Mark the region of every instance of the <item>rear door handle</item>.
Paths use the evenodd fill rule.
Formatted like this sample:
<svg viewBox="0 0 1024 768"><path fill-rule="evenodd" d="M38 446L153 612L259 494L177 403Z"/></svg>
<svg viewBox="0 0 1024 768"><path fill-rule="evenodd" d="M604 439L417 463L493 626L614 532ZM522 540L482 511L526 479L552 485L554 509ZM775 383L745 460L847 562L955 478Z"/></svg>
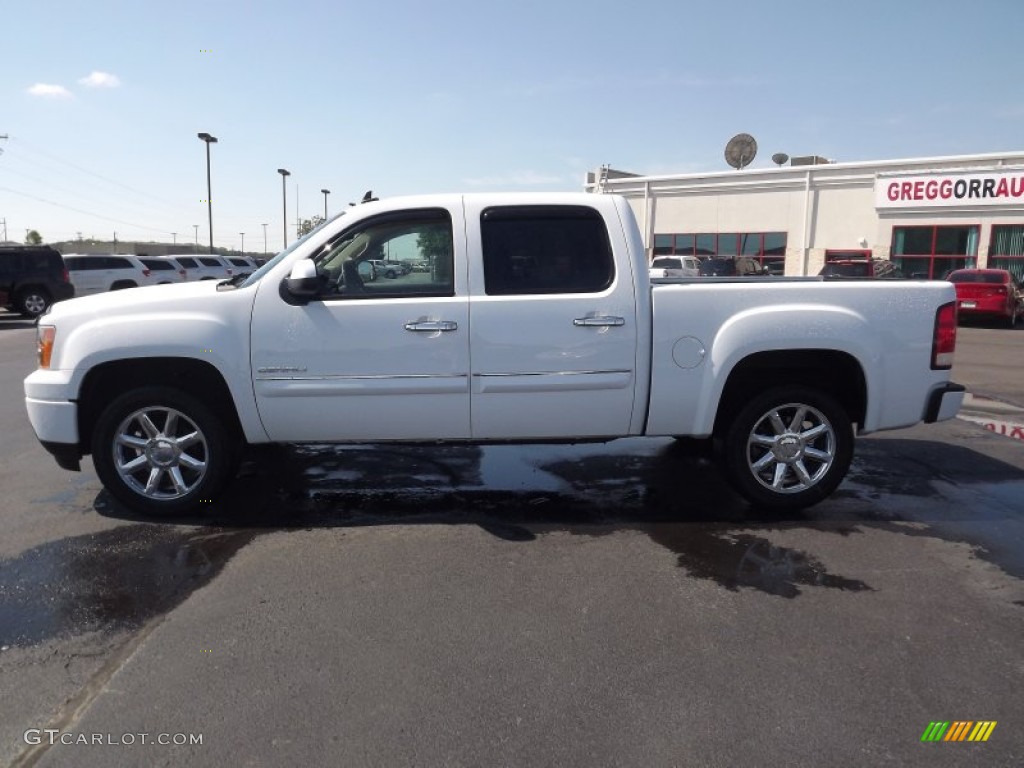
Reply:
<svg viewBox="0 0 1024 768"><path fill-rule="evenodd" d="M574 319L573 324L578 327L612 327L623 326L625 323L625 318L616 316L588 316Z"/></svg>
<svg viewBox="0 0 1024 768"><path fill-rule="evenodd" d="M405 330L415 332L444 332L455 331L458 327L457 322L445 320L430 320L428 321L419 321L406 323L404 326Z"/></svg>

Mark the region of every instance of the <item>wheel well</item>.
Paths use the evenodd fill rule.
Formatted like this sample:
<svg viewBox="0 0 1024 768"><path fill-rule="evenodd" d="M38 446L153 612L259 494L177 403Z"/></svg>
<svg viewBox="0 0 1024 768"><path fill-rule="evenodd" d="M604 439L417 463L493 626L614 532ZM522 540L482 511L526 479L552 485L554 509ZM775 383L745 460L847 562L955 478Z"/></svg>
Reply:
<svg viewBox="0 0 1024 768"><path fill-rule="evenodd" d="M110 290L118 290L130 288L137 287L137 285L134 281L128 280L120 280L113 283Z"/></svg>
<svg viewBox="0 0 1024 768"><path fill-rule="evenodd" d="M80 390L78 401L78 420L80 449L84 453L90 453L93 430L100 413L111 400L128 391L146 386L169 386L190 394L206 403L213 412L225 415L225 427L229 434L240 440L244 440L244 435L231 394L221 373L211 363L187 358L132 358L98 365L87 373Z"/></svg>
<svg viewBox="0 0 1024 768"><path fill-rule="evenodd" d="M731 372L721 397L714 428L715 435L728 428L728 417L738 411L752 394L779 385L796 384L815 387L837 399L849 415L851 422L862 425L865 416L867 397L866 383L863 371L857 360L849 354L832 350L789 350L754 354L741 361Z"/></svg>
<svg viewBox="0 0 1024 768"><path fill-rule="evenodd" d="M44 285L30 284L26 284L18 287L14 294L16 297L20 298L30 292L35 291L45 296L49 297L50 293Z"/></svg>

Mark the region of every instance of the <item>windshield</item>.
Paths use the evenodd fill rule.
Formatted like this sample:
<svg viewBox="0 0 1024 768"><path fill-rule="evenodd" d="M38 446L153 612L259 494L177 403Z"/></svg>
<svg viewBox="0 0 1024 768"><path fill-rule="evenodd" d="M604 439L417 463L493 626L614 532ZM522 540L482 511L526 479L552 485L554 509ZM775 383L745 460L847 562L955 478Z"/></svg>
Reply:
<svg viewBox="0 0 1024 768"><path fill-rule="evenodd" d="M329 219L322 222L264 264L263 266L251 273L245 281L239 287L248 287L260 281L264 275L283 259L293 252L313 236L340 217L344 215L347 211L343 210Z"/></svg>
<svg viewBox="0 0 1024 768"><path fill-rule="evenodd" d="M1004 274L999 272L983 272L979 271L975 272L965 271L951 273L947 279L952 282L957 283L983 283L1000 284L1006 282L1006 278Z"/></svg>

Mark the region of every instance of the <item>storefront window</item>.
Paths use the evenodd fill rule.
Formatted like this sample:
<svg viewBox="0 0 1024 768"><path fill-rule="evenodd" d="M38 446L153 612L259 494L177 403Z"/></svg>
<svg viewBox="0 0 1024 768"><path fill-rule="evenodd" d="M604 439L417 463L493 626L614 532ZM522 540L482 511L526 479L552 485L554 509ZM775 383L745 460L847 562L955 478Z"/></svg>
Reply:
<svg viewBox="0 0 1024 768"><path fill-rule="evenodd" d="M673 252L673 239L671 235L655 235L653 256L671 255Z"/></svg>
<svg viewBox="0 0 1024 768"><path fill-rule="evenodd" d="M769 266L776 274L781 274L786 251L787 233L783 232L753 233L741 233L703 234L689 233L670 235L655 235L654 246L654 255L691 255L704 258L711 257L726 257L747 256L757 259L763 266Z"/></svg>
<svg viewBox="0 0 1024 768"><path fill-rule="evenodd" d="M992 235L989 253L988 267L1008 270L1020 281L1024 281L1024 226L1016 225L994 225L992 229Z"/></svg>
<svg viewBox="0 0 1024 768"><path fill-rule="evenodd" d="M952 270L973 267L976 263L979 230L977 226L914 226L910 227L894 227L893 232L892 260L908 276L920 278L941 279Z"/></svg>

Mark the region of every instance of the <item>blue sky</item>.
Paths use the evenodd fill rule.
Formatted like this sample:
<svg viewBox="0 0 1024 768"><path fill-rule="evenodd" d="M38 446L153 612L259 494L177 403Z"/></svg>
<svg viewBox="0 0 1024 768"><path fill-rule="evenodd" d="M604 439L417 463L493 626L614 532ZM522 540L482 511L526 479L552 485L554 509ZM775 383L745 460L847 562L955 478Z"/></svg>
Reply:
<svg viewBox="0 0 1024 768"><path fill-rule="evenodd" d="M50 242L82 235L123 240L192 241L207 242L205 148L195 134L208 131L220 139L212 148L214 243L228 247L262 251L265 221L271 252L281 245L281 166L292 172L287 188L290 232L298 215L323 213L323 187L332 213L370 188L382 196L448 191L581 190L584 174L602 164L643 173L727 171L722 152L728 138L742 131L756 136L760 148L753 167L770 167L772 153L814 154L849 161L1024 150L1024 67L1020 58L1024 4L1018 0L856 2L596 0L519 0L515 3L394 1L150 2L12 0L2 8L5 32L0 50L0 135L0 214L13 241L35 228Z"/></svg>

